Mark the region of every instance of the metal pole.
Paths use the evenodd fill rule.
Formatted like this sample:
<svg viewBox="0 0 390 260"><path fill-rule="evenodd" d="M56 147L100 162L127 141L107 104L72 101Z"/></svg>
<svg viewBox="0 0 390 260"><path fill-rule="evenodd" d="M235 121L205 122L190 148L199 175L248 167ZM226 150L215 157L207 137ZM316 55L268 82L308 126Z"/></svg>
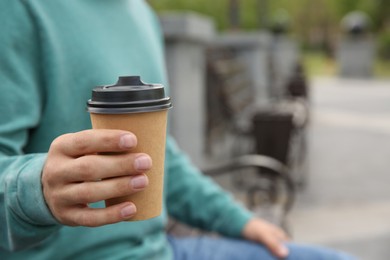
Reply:
<svg viewBox="0 0 390 260"><path fill-rule="evenodd" d="M240 6L239 1L241 0L230 0L229 3L229 25L231 29L238 29L240 26Z"/></svg>
<svg viewBox="0 0 390 260"><path fill-rule="evenodd" d="M258 11L259 17L258 22L259 26L257 26L261 29L265 29L267 28L268 18L268 0L258 0Z"/></svg>

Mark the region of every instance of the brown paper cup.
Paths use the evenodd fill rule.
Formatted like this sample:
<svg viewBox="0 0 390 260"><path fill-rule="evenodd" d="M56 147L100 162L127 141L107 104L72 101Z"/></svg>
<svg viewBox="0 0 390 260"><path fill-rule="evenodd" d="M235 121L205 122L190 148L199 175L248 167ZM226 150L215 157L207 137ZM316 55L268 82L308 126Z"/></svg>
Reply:
<svg viewBox="0 0 390 260"><path fill-rule="evenodd" d="M137 136L138 144L131 152L138 153L147 153L152 159L153 164L152 169L145 173L148 177L149 181L149 185L142 191L136 193L129 196L110 199L105 201L107 207L116 204L127 201L132 201L136 206L138 213L129 221L144 220L156 217L160 215L162 210L163 196L164 164L166 135L167 110L160 111L122 114L99 114L91 113L91 118L93 129L118 129L130 131Z"/></svg>

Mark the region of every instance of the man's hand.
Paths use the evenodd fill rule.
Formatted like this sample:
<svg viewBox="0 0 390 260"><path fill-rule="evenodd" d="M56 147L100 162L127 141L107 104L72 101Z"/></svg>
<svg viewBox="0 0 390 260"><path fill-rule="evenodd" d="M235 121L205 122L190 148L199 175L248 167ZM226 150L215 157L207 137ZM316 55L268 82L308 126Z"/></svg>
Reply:
<svg viewBox="0 0 390 260"><path fill-rule="evenodd" d="M116 197L126 196L144 189L148 184L148 180L144 172L148 171L152 165L151 159L147 154L131 153L131 149L137 145L137 140L134 134L119 130L88 130L80 132L63 135L54 140L49 150L48 155L42 174L43 191L46 202L55 218L62 224L73 226L87 226L91 227L114 223L129 219L136 213L136 207L132 202L126 202L105 208L89 208L88 204Z"/></svg>
<svg viewBox="0 0 390 260"><path fill-rule="evenodd" d="M284 243L289 239L283 230L276 226L264 220L257 218L253 218L246 224L243 230L242 234L244 238L257 242L264 244L275 256L283 258L288 256L288 250Z"/></svg>

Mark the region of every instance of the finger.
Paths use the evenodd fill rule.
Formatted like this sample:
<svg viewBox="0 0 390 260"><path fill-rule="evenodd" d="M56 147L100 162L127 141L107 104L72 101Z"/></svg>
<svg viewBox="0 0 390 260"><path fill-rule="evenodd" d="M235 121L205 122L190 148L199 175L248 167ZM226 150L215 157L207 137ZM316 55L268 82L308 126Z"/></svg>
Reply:
<svg viewBox="0 0 390 260"><path fill-rule="evenodd" d="M290 239L290 238L287 233L282 230L283 229L278 229L276 232L277 235L280 240L285 241L291 240Z"/></svg>
<svg viewBox="0 0 390 260"><path fill-rule="evenodd" d="M79 132L62 135L53 141L51 149L54 149L59 152L71 157L77 157L88 154L111 152L120 152L127 151L133 148L137 145L137 139L135 135L129 132L120 130L96 129L92 130L87 130Z"/></svg>
<svg viewBox="0 0 390 260"><path fill-rule="evenodd" d="M139 153L122 153L124 154L106 155L89 155L77 158L71 162L71 165L65 178L67 182L92 181L115 177L132 175L146 172L152 168L152 160L147 154Z"/></svg>
<svg viewBox="0 0 390 260"><path fill-rule="evenodd" d="M289 253L288 249L278 238L271 236L267 236L269 237L264 238L263 242L270 251L276 256L282 258L287 257Z"/></svg>
<svg viewBox="0 0 390 260"><path fill-rule="evenodd" d="M127 196L142 190L147 186L149 182L147 176L143 174L130 177L123 177L113 178L105 180L92 182L86 182L69 185L64 192L64 196L63 197L67 198L67 203L71 205L80 204L87 204L96 202L112 198Z"/></svg>
<svg viewBox="0 0 390 260"><path fill-rule="evenodd" d="M285 241L289 240L289 238L287 234L283 229L278 226L272 225L271 227L272 231L271 232L281 241Z"/></svg>
<svg viewBox="0 0 390 260"><path fill-rule="evenodd" d="M136 214L136 207L133 203L127 202L122 203L118 204L105 208L92 208L84 207L76 208L67 211L67 213L61 223L72 226L78 226L95 227L104 225L111 224L130 219Z"/></svg>

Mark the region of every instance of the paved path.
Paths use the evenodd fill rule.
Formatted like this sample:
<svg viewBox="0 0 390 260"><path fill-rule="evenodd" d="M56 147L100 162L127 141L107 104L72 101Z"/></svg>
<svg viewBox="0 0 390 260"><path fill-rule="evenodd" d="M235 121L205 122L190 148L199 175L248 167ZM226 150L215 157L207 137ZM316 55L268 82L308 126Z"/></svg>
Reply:
<svg viewBox="0 0 390 260"><path fill-rule="evenodd" d="M390 80L363 80L328 78L316 78L311 81L312 91L312 119L310 128L309 147L310 174L307 188L299 194L297 203L291 215L291 224L295 240L299 242L310 242L333 246L356 254L363 260L382 260L389 259L390 251Z"/></svg>

